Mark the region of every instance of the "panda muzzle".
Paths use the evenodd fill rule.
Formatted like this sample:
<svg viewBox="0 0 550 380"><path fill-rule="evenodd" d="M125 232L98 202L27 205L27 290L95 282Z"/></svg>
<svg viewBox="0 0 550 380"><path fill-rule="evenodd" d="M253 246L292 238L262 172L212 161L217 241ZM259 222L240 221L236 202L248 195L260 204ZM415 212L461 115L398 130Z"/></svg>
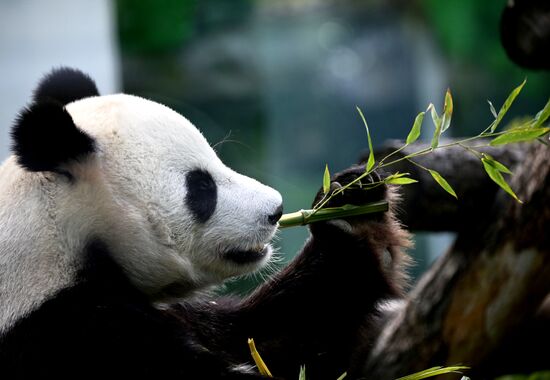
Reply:
<svg viewBox="0 0 550 380"><path fill-rule="evenodd" d="M268 254L269 250L269 244L264 244L266 245L256 247L255 249L245 250L234 249L227 251L223 254L223 257L228 260L238 264L247 264L256 262L264 258Z"/></svg>

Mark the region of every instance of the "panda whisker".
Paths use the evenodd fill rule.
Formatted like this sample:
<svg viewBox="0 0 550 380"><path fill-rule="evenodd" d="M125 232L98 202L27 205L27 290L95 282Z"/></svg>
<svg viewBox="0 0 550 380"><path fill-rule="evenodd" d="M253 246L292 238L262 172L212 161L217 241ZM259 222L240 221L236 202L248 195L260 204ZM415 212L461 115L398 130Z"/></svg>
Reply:
<svg viewBox="0 0 550 380"><path fill-rule="evenodd" d="M241 146L247 148L247 149L252 151L252 147L248 145L241 141L233 139L230 139L232 132L233 131L229 131L228 134L219 141L216 143L212 145L212 150L213 149L217 152L218 152L216 149L217 147L227 143L233 143Z"/></svg>
<svg viewBox="0 0 550 380"><path fill-rule="evenodd" d="M283 255L278 251L278 248L274 248L272 255L270 259L262 269L254 273L255 277L259 279L263 284L269 280L279 272L285 263L285 259Z"/></svg>
<svg viewBox="0 0 550 380"><path fill-rule="evenodd" d="M282 239L279 228L277 229L275 233L271 239L272 242L277 243L281 241Z"/></svg>
<svg viewBox="0 0 550 380"><path fill-rule="evenodd" d="M219 145L221 145L227 142L234 142L228 138L232 137L231 136L232 132L232 130L229 130L227 134L219 141L212 145L212 149L215 149Z"/></svg>

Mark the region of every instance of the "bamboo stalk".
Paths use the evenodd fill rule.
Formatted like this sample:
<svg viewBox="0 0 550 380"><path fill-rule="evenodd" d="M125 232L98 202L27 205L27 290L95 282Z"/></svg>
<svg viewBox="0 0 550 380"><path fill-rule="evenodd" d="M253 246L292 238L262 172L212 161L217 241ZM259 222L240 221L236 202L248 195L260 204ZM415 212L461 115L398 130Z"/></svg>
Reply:
<svg viewBox="0 0 550 380"><path fill-rule="evenodd" d="M292 213L284 214L279 221L279 229L304 225L316 222L361 215L373 213L386 212L389 208L388 202L384 201L378 201L359 206L351 205L345 205L341 207L324 208L316 210L302 210Z"/></svg>

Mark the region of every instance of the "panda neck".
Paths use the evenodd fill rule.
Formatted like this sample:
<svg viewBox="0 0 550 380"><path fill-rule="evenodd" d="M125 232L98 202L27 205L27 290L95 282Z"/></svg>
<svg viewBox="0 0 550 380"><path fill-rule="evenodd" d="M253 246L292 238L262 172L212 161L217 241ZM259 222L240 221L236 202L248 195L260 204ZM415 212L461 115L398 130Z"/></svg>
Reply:
<svg viewBox="0 0 550 380"><path fill-rule="evenodd" d="M56 237L55 216L52 212L51 198L44 189L49 186L47 177L41 174L31 174L16 169L14 161L7 164L12 167L14 176L10 180L8 176L2 176L1 180L9 180L4 183L5 189L2 194L9 197L9 204L4 199L0 217L0 223L3 227L0 231L0 256L2 260L0 274L0 331L7 329L18 319L35 308L49 295L70 282L73 275L70 264L62 253ZM16 188L21 188L27 190L18 193Z"/></svg>
<svg viewBox="0 0 550 380"><path fill-rule="evenodd" d="M83 227L68 222L67 217L59 207L60 199L59 177L52 173L29 173L14 167L11 178L2 175L2 180L6 179L4 194L10 198L10 202L0 213L0 223L3 227L0 231L0 263L2 267L0 271L0 333L8 328L19 319L38 307L46 300L61 290L74 284L78 272L82 265L81 254L86 242L82 239L70 238L66 230L67 226L78 229ZM15 162L9 162L8 166L15 165Z"/></svg>

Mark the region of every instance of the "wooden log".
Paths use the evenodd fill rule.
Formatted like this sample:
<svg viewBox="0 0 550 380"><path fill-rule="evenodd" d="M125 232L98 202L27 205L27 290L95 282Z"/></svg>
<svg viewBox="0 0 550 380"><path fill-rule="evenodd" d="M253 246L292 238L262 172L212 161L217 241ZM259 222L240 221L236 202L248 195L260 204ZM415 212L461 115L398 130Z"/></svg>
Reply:
<svg viewBox="0 0 550 380"><path fill-rule="evenodd" d="M521 353L530 358L529 350L542 350L548 368L550 358L547 340L539 348L534 341L531 345L514 347L509 338L519 329L530 323L550 289L550 147L538 143L531 144L524 157L516 158L518 165L511 184L524 203L519 204L501 191L495 192L496 200L478 210L471 209L461 217L462 222L477 228L462 229L452 249L427 272L413 290L405 306L382 330L364 367L364 377L374 379L392 379L437 365L465 364L472 367L471 375L481 377L508 372L512 367L520 368ZM464 181L472 182L470 171L461 176ZM538 364L531 363L527 370L535 371ZM494 357L497 352L502 352L501 361ZM438 167L442 174L447 173L442 167ZM460 158L460 168L466 167ZM448 218L442 214L441 223ZM422 208L425 213L430 204ZM431 201L431 196L425 195L426 199ZM456 164L446 163L452 168Z"/></svg>

